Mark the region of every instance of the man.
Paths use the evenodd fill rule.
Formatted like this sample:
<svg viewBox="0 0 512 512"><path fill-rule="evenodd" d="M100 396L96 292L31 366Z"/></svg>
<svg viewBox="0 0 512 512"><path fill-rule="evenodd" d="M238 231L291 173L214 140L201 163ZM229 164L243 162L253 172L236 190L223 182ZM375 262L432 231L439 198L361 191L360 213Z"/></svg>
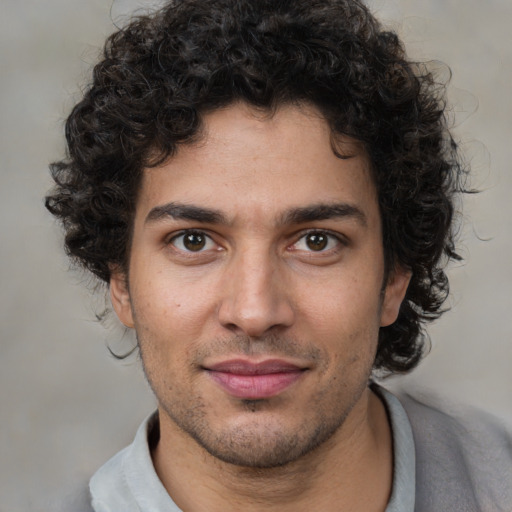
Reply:
<svg viewBox="0 0 512 512"><path fill-rule="evenodd" d="M364 6L353 0L175 0L155 15L137 19L108 39L103 60L95 67L93 83L66 122L69 158L51 166L58 187L47 199L48 209L65 223L67 252L109 286L113 308L124 325L135 330L145 373L158 401L158 411L142 424L133 443L104 465L90 481L91 503L95 512L131 511L330 510L371 511L509 510L512 505L510 480L511 456L507 438L497 428L470 421L465 426L413 402L401 402L371 381L372 375L410 371L423 353L422 325L439 316L449 287L442 266L456 255L452 233L453 199L465 179L454 142L446 126L439 88L425 68L408 62L396 34L384 31Z"/></svg>

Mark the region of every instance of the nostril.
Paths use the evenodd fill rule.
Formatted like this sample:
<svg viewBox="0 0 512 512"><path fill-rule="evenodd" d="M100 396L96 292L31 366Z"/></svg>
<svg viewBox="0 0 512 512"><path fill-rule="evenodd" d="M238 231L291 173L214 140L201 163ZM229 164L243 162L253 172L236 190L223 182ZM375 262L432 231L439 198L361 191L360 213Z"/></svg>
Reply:
<svg viewBox="0 0 512 512"><path fill-rule="evenodd" d="M249 336L254 338L262 336L272 330L288 327L293 324L294 314L292 309L285 299L279 302L267 303L264 308L260 303L258 307L251 308L242 308L232 304L223 304L219 312L219 321L223 327L233 333Z"/></svg>

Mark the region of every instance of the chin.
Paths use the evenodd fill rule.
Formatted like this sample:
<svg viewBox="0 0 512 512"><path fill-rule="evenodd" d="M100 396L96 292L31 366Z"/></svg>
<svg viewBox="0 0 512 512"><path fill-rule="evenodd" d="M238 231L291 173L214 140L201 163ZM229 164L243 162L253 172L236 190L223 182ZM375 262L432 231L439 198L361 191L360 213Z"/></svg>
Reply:
<svg viewBox="0 0 512 512"><path fill-rule="evenodd" d="M286 426L279 422L268 421L267 417L255 422L255 418L251 418L244 424L238 423L229 427L221 427L217 429L208 428L184 429L196 442L212 456L221 461L236 466L257 469L265 469L281 467L295 462L317 449L332 437L343 423L344 418L333 421L326 421L304 422L291 426ZM257 407L259 401L254 400L246 405L250 408Z"/></svg>

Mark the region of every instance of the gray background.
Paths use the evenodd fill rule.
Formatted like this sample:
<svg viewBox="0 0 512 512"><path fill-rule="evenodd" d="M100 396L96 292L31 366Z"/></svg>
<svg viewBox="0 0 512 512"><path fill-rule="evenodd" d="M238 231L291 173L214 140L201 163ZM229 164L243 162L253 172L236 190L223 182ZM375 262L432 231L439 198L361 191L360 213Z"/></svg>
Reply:
<svg viewBox="0 0 512 512"><path fill-rule="evenodd" d="M63 120L88 79L87 70L95 60L104 37L134 9L156 4L145 0L23 0L2 0L0 19L1 96L0 253L0 511L53 511L58 496L70 494L104 461L129 442L142 418L155 406L135 358L121 364L108 355L107 343L118 350L131 343L112 317L106 328L96 322L93 314L105 304L101 294L90 295L91 282L81 274L71 271L61 248L60 230L42 207L42 197L50 185L46 165L63 155ZM384 22L402 35L413 58L445 61L453 71L450 95L457 124L456 135L463 143L474 170L473 184L484 192L465 201L460 245L467 262L451 268L453 310L430 329L432 348L430 355L412 375L394 380L390 385L445 396L451 402L472 404L512 422L511 393L512 380L511 307L512 202L511 146L512 4L509 0L374 0L370 3Z"/></svg>

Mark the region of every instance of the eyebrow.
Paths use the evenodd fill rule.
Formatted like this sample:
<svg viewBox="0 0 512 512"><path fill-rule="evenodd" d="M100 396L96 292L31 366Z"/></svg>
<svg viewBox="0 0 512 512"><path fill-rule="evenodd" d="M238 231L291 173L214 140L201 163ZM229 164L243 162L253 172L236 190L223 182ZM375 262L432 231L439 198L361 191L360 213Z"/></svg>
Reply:
<svg viewBox="0 0 512 512"><path fill-rule="evenodd" d="M336 203L330 204L321 203L303 207L291 208L285 212L278 218L277 225L299 224L336 218L352 218L359 222L361 225L366 226L367 222L366 216L361 209L354 205L346 203ZM157 206L151 209L145 219L145 223L155 222L168 217L177 220L187 220L201 223L216 224L229 224L227 217L219 210L173 202Z"/></svg>
<svg viewBox="0 0 512 512"><path fill-rule="evenodd" d="M356 206L348 203L338 203L328 204L321 203L305 207L293 208L284 213L279 222L281 224L297 224L339 218L353 218L363 226L367 226L367 220L366 216L362 210Z"/></svg>
<svg viewBox="0 0 512 512"><path fill-rule="evenodd" d="M220 211L208 208L200 207L193 205L189 205L173 202L172 202L152 208L146 217L145 222L146 223L158 221L164 218L170 217L176 220L188 220L202 223L219 224L227 224L227 219Z"/></svg>

